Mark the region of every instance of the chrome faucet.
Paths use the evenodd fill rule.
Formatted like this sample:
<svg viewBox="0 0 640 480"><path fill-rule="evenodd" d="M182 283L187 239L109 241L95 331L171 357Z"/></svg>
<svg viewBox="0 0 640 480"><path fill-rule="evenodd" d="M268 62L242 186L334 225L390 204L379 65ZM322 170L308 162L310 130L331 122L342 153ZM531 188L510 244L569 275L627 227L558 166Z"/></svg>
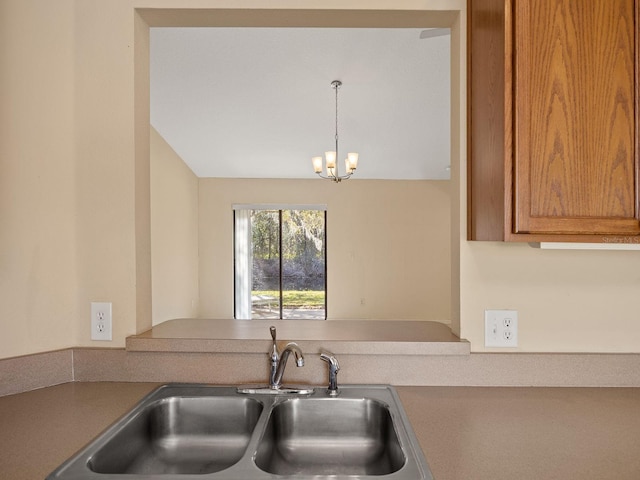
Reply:
<svg viewBox="0 0 640 480"><path fill-rule="evenodd" d="M272 347L269 353L271 370L270 373L270 389L279 389L282 385L282 380L287 361L291 353L294 353L297 368L304 366L304 357L301 350L296 343L291 342L286 345L282 352L279 353L276 342L276 330L275 326L271 326L270 331L272 339Z"/></svg>
<svg viewBox="0 0 640 480"><path fill-rule="evenodd" d="M337 381L337 374L340 368L337 358L333 354L329 352L322 352L320 355L321 360L326 361L329 367L329 383L327 391L330 396L337 396L339 392Z"/></svg>

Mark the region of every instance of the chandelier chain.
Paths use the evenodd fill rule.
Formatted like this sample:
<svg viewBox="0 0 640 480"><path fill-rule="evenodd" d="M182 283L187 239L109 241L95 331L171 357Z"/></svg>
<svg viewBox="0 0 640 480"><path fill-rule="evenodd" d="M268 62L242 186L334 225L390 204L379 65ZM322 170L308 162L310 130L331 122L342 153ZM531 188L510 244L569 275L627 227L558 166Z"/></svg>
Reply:
<svg viewBox="0 0 640 480"><path fill-rule="evenodd" d="M334 84L335 94L335 140L336 148L335 146L336 154L336 174L337 172L337 162L339 158L338 151L338 95L338 90L340 86L339 82Z"/></svg>

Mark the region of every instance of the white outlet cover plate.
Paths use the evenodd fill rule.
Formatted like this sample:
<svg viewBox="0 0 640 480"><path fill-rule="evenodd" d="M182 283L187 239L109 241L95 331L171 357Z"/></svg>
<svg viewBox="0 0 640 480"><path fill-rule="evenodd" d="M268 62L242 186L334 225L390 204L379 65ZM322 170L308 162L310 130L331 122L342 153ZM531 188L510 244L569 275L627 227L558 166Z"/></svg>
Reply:
<svg viewBox="0 0 640 480"><path fill-rule="evenodd" d="M106 341L112 341L112 306L111 302L91 302L91 340Z"/></svg>
<svg viewBox="0 0 640 480"><path fill-rule="evenodd" d="M513 348L518 346L518 312L515 310L485 310L485 347L502 347Z"/></svg>

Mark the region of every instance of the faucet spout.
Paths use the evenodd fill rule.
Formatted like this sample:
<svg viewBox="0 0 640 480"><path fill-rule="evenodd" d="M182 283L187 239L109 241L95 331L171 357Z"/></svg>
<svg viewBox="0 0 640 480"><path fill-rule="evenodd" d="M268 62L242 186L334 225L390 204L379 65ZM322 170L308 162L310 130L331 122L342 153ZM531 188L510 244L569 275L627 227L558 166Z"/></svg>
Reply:
<svg viewBox="0 0 640 480"><path fill-rule="evenodd" d="M271 380L271 388L279 389L282 384L282 381L287 361L291 353L293 353L296 361L296 366L300 367L304 366L304 357L302 352L296 343L292 342L286 345L284 349L280 354L279 360L274 374Z"/></svg>

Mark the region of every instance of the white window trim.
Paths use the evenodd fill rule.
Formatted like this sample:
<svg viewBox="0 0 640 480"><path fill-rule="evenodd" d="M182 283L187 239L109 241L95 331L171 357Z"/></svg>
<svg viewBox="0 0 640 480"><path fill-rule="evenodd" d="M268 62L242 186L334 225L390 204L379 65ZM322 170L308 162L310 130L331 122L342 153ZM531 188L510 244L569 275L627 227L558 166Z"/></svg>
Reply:
<svg viewBox="0 0 640 480"><path fill-rule="evenodd" d="M308 210L327 211L327 205L319 204L232 204L232 209L237 211L240 210Z"/></svg>

